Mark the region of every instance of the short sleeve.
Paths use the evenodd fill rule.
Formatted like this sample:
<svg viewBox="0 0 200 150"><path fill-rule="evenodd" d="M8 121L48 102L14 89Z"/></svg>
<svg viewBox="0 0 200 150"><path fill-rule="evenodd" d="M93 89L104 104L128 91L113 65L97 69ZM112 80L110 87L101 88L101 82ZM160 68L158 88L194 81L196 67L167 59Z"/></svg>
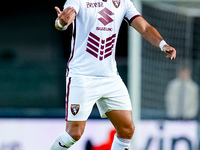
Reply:
<svg viewBox="0 0 200 150"><path fill-rule="evenodd" d="M67 0L64 5L64 9L68 7L73 7L76 11L76 13L78 13L80 8L80 0Z"/></svg>
<svg viewBox="0 0 200 150"><path fill-rule="evenodd" d="M137 10L133 4L130 0L125 0L126 2L126 10L125 17L124 18L127 23L128 21L129 26L133 20L138 17L141 16L139 12Z"/></svg>

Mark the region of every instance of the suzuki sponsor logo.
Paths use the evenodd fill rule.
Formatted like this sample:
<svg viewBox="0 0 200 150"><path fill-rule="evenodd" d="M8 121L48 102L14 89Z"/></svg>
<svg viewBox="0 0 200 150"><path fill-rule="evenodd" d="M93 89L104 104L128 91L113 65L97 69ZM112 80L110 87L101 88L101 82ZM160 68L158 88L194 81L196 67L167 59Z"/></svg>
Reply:
<svg viewBox="0 0 200 150"><path fill-rule="evenodd" d="M112 31L112 28L100 27L96 27L96 30L105 31Z"/></svg>
<svg viewBox="0 0 200 150"><path fill-rule="evenodd" d="M104 9L99 12L99 13L102 17L97 19L100 21L104 26L105 26L110 23L114 21L113 20L110 16L114 15L114 13L105 7Z"/></svg>

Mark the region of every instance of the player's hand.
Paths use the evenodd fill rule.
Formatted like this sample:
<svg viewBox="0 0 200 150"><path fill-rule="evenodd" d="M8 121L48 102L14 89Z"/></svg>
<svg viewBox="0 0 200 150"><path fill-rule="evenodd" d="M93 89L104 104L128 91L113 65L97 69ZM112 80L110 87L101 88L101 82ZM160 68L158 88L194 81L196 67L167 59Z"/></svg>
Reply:
<svg viewBox="0 0 200 150"><path fill-rule="evenodd" d="M55 5L55 9L57 13L57 17L58 16L61 14L61 10L56 6Z"/></svg>
<svg viewBox="0 0 200 150"><path fill-rule="evenodd" d="M57 20L59 20L61 25L64 26L70 25L75 18L76 16L76 12L74 8L72 7L68 7L62 11L57 7L55 7L55 9L57 13L58 17Z"/></svg>
<svg viewBox="0 0 200 150"><path fill-rule="evenodd" d="M166 56L167 58L172 60L176 58L176 50L172 47L168 45L164 45L163 47L163 51L168 55Z"/></svg>

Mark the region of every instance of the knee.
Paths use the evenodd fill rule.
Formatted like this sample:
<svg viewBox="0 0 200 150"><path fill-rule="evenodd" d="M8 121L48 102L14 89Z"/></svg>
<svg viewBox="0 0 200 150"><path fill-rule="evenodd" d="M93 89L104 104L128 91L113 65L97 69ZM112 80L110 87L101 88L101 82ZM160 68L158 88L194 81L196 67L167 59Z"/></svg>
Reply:
<svg viewBox="0 0 200 150"><path fill-rule="evenodd" d="M84 131L85 125L85 121L83 122L67 122L66 127L66 132L76 141L78 141L81 137Z"/></svg>
<svg viewBox="0 0 200 150"><path fill-rule="evenodd" d="M72 138L76 141L77 141L81 138L82 134L81 132L71 132L69 133Z"/></svg>
<svg viewBox="0 0 200 150"><path fill-rule="evenodd" d="M71 137L76 141L78 141L81 137L83 133L84 129L83 131L81 128L73 128L66 130Z"/></svg>
<svg viewBox="0 0 200 150"><path fill-rule="evenodd" d="M83 129L82 131L80 128L69 128L71 129L67 129L66 132L76 141L78 141L81 137L83 133Z"/></svg>
<svg viewBox="0 0 200 150"><path fill-rule="evenodd" d="M133 123L132 125L126 126L121 128L119 132L118 130L117 133L118 137L125 139L131 139L134 133L135 129L135 125Z"/></svg>

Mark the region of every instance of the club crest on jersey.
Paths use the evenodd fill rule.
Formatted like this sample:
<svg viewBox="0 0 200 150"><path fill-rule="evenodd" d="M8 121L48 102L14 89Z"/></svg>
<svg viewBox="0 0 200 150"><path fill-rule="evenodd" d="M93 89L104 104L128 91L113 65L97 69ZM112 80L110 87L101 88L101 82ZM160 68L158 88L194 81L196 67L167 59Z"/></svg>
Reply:
<svg viewBox="0 0 200 150"><path fill-rule="evenodd" d="M118 8L120 5L121 0L112 0L113 3L116 8Z"/></svg>
<svg viewBox="0 0 200 150"><path fill-rule="evenodd" d="M77 115L80 109L80 105L78 104L71 104L71 112L74 116Z"/></svg>

